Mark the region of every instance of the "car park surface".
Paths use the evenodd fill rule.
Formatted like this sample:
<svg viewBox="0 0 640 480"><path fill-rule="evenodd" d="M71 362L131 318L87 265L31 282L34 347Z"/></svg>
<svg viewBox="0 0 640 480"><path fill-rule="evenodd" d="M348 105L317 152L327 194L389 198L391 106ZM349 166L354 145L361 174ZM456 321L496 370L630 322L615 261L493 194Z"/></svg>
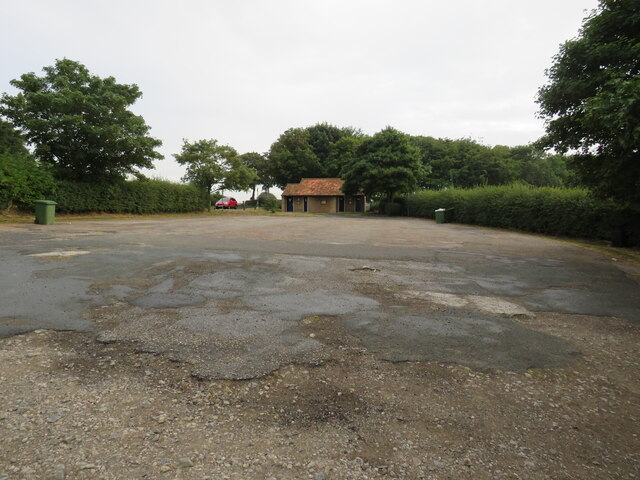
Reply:
<svg viewBox="0 0 640 480"><path fill-rule="evenodd" d="M410 478L515 478L544 478L558 471L579 477L618 478L638 473L638 440L633 426L639 412L637 354L640 301L637 267L576 246L541 237L413 219L339 216L226 216L192 219L93 222L0 226L0 333L4 366L14 362L13 371L0 370L4 383L12 386L11 405L4 414L5 437L17 441L21 415L29 415L29 431L53 438L75 428L64 420L46 421L65 411L64 398L102 398L118 422L132 425L129 450L153 449L147 467L156 474L209 475L291 478L320 473L338 478L369 478L393 474ZM100 452L85 455L102 475L142 475L123 453L108 468ZM77 403L78 412L107 444L114 431L99 412ZM122 388L132 410L146 401L153 411L167 411L170 426L152 411L129 421L122 403L106 393ZM35 403L40 391L30 393L28 378L38 378L49 401L43 423L38 423ZM2 444L17 462L0 461L0 476L26 467L19 448ZM47 447L41 469L56 469L54 447ZM137 427L161 436L152 446L134 434ZM228 446L214 448L206 430L228 439ZM68 471L89 473L70 452ZM233 449L252 459L218 460L236 455ZM174 452L164 461L158 446ZM28 434L22 450L33 445Z"/></svg>

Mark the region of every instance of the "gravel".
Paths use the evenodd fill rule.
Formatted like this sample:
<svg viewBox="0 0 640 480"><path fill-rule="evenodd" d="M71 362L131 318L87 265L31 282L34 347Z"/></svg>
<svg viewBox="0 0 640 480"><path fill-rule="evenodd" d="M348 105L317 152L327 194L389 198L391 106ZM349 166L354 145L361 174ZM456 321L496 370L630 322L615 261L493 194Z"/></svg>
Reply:
<svg viewBox="0 0 640 480"><path fill-rule="evenodd" d="M354 337L320 328L314 333L330 348L332 361L316 367L289 364L270 375L249 381L203 381L190 376L190 365L136 351L135 346L121 343L98 344L93 334L43 330L0 340L0 380L2 384L0 421L0 479L119 479L123 478L300 479L358 479L381 478L440 479L575 478L628 479L640 477L640 445L637 428L640 410L639 326L616 319L541 313L534 318L520 318L524 326L571 341L583 354L566 367L523 371L482 371L459 365L433 362L386 362L375 358Z"/></svg>

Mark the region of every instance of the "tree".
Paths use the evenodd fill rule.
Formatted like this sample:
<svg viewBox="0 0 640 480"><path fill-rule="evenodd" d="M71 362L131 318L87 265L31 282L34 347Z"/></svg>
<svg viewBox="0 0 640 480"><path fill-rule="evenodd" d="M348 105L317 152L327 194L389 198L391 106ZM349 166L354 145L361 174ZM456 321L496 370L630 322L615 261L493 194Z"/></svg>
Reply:
<svg viewBox="0 0 640 480"><path fill-rule="evenodd" d="M329 178L338 176L343 165L334 163L328 161L335 143L346 137L356 137L362 134L352 127L338 127L324 122L306 128L308 135L308 140L315 155L316 155L323 170L323 176Z"/></svg>
<svg viewBox="0 0 640 480"><path fill-rule="evenodd" d="M254 184L257 178L257 172L245 164L240 156L234 156L227 159L227 166L224 181L221 187L224 190L246 191Z"/></svg>
<svg viewBox="0 0 640 480"><path fill-rule="evenodd" d="M583 182L601 196L611 197L624 204L640 206L640 2L636 0L601 0L598 9L585 19L578 38L563 43L548 72L549 82L537 92L541 118L546 118L546 134L539 143L548 148L553 147L560 152L575 151L570 164L577 171Z"/></svg>
<svg viewBox="0 0 640 480"><path fill-rule="evenodd" d="M331 177L338 177L341 175L343 168L347 165L351 164L356 155L358 147L367 137L360 135L355 136L345 136L331 144L328 155L326 160L327 168L334 173Z"/></svg>
<svg viewBox="0 0 640 480"><path fill-rule="evenodd" d="M334 145L341 139L345 137L358 137L362 134L354 128L348 127L343 128L324 123L319 123L313 126L305 128L293 128L285 131L271 147L268 155L269 163L269 168L275 184L282 188L288 183L297 183L302 178L317 178L338 177L344 164L335 155L331 155Z"/></svg>
<svg viewBox="0 0 640 480"><path fill-rule="evenodd" d="M89 181L100 181L124 177L141 167L153 168L152 160L163 158L155 149L161 145L161 141L148 136L149 128L142 117L134 114L128 109L142 94L137 85L118 84L113 77L101 78L91 74L83 64L67 59L57 60L54 66L44 67L44 76L40 77L30 72L9 83L22 91L14 96L3 94L0 103L0 113L11 120L23 133L28 143L35 147L34 154L42 161L53 166L55 174L60 178Z"/></svg>
<svg viewBox="0 0 640 480"><path fill-rule="evenodd" d="M510 167L515 171L515 179L533 186L542 186L561 187L567 184L569 177L564 156L560 155L552 155L532 145L511 147L508 152L508 159Z"/></svg>
<svg viewBox="0 0 640 480"><path fill-rule="evenodd" d="M219 145L216 139L202 140L191 143L187 140L183 140L182 152L173 156L179 164L188 166L183 180L202 188L204 198L209 199L214 185L222 189L243 190L249 188L256 176L255 171L245 165L235 149L226 145ZM210 211L210 201L207 207Z"/></svg>
<svg viewBox="0 0 640 480"><path fill-rule="evenodd" d="M269 161L269 169L276 185L283 189L289 183L295 183L299 182L301 178L306 177L311 178L324 176L322 170L318 157L315 154L309 142L309 135L306 130L299 128L293 128L285 131L271 147L268 155Z"/></svg>
<svg viewBox="0 0 640 480"><path fill-rule="evenodd" d="M413 192L419 186L420 182L427 172L421 161L420 150L410 143L408 135L389 127L362 141L358 147L354 158L343 168L342 177L345 181L343 189L346 194L352 195L361 191L369 197L377 194L385 196L390 202L396 194Z"/></svg>
<svg viewBox="0 0 640 480"><path fill-rule="evenodd" d="M15 154L25 154L29 152L25 146L25 139L10 123L0 119L0 153Z"/></svg>
<svg viewBox="0 0 640 480"><path fill-rule="evenodd" d="M268 162L264 155L254 152L248 152L240 156L246 166L256 171L257 176L250 186L252 189L251 201L255 199L255 194L257 185L262 185L267 189L273 186L273 180L270 175L270 172L268 168Z"/></svg>
<svg viewBox="0 0 640 480"><path fill-rule="evenodd" d="M421 186L425 188L439 189L450 187L459 187L468 188L483 185L496 185L508 183L514 180L514 171L508 163L509 148L502 146L491 147L480 144L473 140L466 138L454 140L417 136L409 140L421 150L423 164L431 169L430 177L425 178Z"/></svg>

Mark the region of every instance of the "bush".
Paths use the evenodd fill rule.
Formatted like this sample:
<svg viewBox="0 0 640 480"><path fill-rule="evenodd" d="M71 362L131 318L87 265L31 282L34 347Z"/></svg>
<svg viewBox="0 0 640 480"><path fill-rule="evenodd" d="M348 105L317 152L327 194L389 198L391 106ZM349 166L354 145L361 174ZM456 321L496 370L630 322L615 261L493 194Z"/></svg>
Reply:
<svg viewBox="0 0 640 480"><path fill-rule="evenodd" d="M447 221L459 223L472 224L518 230L551 235L598 239L610 239L612 230L616 226L627 223L631 213L623 211L610 201L600 200L592 196L588 190L575 188L530 187L522 185L480 187L469 189L453 189L438 191L424 191L408 196L407 205L409 215L417 217L434 218L436 209L445 207Z"/></svg>
<svg viewBox="0 0 640 480"><path fill-rule="evenodd" d="M372 204L371 211L378 210L380 214L385 214L391 216L406 216L406 198L398 197L390 201L386 199L382 199L376 204Z"/></svg>
<svg viewBox="0 0 640 480"><path fill-rule="evenodd" d="M207 207L206 203L209 198L203 198L201 190L194 186L173 183L161 180L136 180L132 181L123 181L111 184L95 184L66 181L58 182L57 191L51 198L58 203L56 209L63 213L99 212L114 213L136 213L140 214L157 213L171 213L200 211Z"/></svg>
<svg viewBox="0 0 640 480"><path fill-rule="evenodd" d="M259 206L271 211L275 211L280 208L280 203L276 196L270 193L266 192L262 192L257 199Z"/></svg>
<svg viewBox="0 0 640 480"><path fill-rule="evenodd" d="M34 210L34 201L39 199L50 198L56 187L55 183L49 169L38 164L34 158L26 152L16 153L0 153L0 209L5 209L14 206L23 210Z"/></svg>

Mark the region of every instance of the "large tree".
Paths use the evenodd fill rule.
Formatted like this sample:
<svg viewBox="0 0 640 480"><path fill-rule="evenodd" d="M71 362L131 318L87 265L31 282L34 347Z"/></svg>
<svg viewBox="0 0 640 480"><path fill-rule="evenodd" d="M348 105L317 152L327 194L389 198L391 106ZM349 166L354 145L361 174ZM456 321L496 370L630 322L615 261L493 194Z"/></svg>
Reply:
<svg viewBox="0 0 640 480"><path fill-rule="evenodd" d="M161 141L149 136L149 128L142 117L134 114L128 109L142 94L137 85L118 84L113 77L101 78L91 74L83 64L67 59L57 60L53 66L44 67L44 76L38 76L34 73L27 73L9 83L21 91L15 95L3 94L0 103L0 114L10 119L34 148L35 155L41 160L52 165L56 176L75 180L96 181L123 177L141 167L153 169L153 159L163 158L155 149L161 145Z"/></svg>
<svg viewBox="0 0 640 480"><path fill-rule="evenodd" d="M335 144L345 137L358 137L362 134L352 127L339 127L325 123L319 123L310 127L302 128L293 128L286 131L272 145L268 154L269 167L274 183L282 188L288 183L299 182L301 178L317 178L338 177L343 166L339 158L332 154Z"/></svg>
<svg viewBox="0 0 640 480"><path fill-rule="evenodd" d="M287 183L298 183L302 177L323 177L323 172L320 163L309 142L309 134L305 129L299 128L291 128L284 132L271 147L268 155L269 161L269 169L276 185L283 189Z"/></svg>
<svg viewBox="0 0 640 480"><path fill-rule="evenodd" d="M548 72L549 82L539 90L540 115L546 119L546 135L540 142L547 147L553 147L560 152L575 151L571 163L585 183L600 194L640 208L640 0L601 0L598 9L585 19L578 37L563 44Z"/></svg>
<svg viewBox="0 0 640 480"><path fill-rule="evenodd" d="M245 164L234 148L227 145L221 145L215 139L201 140L192 143L184 139L181 153L173 155L178 163L188 167L183 179L201 188L205 198L209 199L213 188L236 190L244 190L248 189L257 176L256 172ZM210 201L208 206L210 210Z"/></svg>
<svg viewBox="0 0 640 480"><path fill-rule="evenodd" d="M396 194L412 192L416 189L427 172L421 160L420 150L410 142L408 135L390 127L388 127L369 138L364 139L357 148L356 153L342 171L342 177L345 181L343 189L348 194L355 194L362 191L366 196L380 195L391 201Z"/></svg>

